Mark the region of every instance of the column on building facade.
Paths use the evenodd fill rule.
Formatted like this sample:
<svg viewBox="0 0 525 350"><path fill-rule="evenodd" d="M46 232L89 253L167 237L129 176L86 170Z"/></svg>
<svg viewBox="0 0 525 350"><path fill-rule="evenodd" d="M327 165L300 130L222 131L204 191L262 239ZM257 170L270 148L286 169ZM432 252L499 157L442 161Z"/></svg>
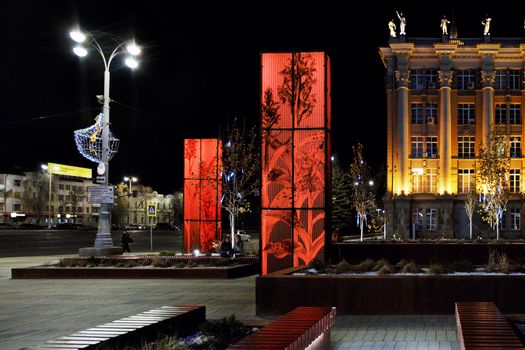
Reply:
<svg viewBox="0 0 525 350"><path fill-rule="evenodd" d="M439 176L439 193L452 193L451 182L449 178L451 171L451 144L452 146L451 133L451 97L450 93L452 80L452 71L439 71L438 74L439 74L438 78L440 86L440 107L439 130L440 134L439 155L439 163L440 167Z"/></svg>
<svg viewBox="0 0 525 350"><path fill-rule="evenodd" d="M399 173L397 186L395 187L398 194L403 193L408 194L410 189L409 166L409 148L410 144L409 133L409 108L408 104L409 82L409 71L396 71L397 92L398 98L398 116L397 120L398 140L398 169Z"/></svg>
<svg viewBox="0 0 525 350"><path fill-rule="evenodd" d="M486 146L488 142L491 125L494 117L494 107L493 109L494 101L494 86L496 74L494 71L481 71L481 79L483 96L482 123L482 142L483 146Z"/></svg>

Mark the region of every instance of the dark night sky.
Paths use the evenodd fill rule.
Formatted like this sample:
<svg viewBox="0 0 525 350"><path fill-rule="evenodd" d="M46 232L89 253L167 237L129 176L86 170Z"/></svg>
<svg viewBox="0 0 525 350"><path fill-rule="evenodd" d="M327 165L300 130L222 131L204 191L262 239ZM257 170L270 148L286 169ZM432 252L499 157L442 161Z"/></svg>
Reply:
<svg viewBox="0 0 525 350"><path fill-rule="evenodd" d="M248 120L248 124L256 124L259 118L260 70L260 51L325 50L332 57L333 149L339 162L346 164L350 161L351 145L359 141L365 143L365 155L375 167L384 163L386 146L386 107L383 79L383 68L377 51L388 39L388 20L395 17L395 8L406 14L408 36L435 37L440 35L439 21L443 14L455 17L460 37L481 37L481 21L486 12L493 18L491 32L494 37L523 37L524 6L515 8L519 1L499 1L490 5L480 5L478 1L447 2L431 1L416 3L385 1L348 2L345 7L342 1L246 1L242 3L183 1L48 1L4 0L0 3L0 65L2 81L0 99L0 172L18 167L22 170L36 170L43 161L96 168L95 164L81 157L74 145L73 130L89 127L98 111L76 112L99 107L95 97L103 91L103 66L99 55L94 53L82 61L72 54L68 31L77 23L87 30L100 30L134 38L144 47L140 69L132 73L117 61L112 64L111 98L122 104L113 103L111 111L112 132L121 139L120 151L110 163L110 180L115 184L125 175L137 175L142 182L165 194L182 187L182 139L192 137L215 137L232 117ZM39 121L30 119L61 114L67 114ZM354 7L352 11L345 10L348 4Z"/></svg>

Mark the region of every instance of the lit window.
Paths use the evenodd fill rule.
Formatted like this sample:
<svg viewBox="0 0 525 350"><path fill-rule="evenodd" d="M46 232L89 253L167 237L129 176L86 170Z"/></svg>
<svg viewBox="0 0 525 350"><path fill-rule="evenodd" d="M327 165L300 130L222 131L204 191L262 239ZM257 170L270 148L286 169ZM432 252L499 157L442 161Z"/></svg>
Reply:
<svg viewBox="0 0 525 350"><path fill-rule="evenodd" d="M474 169L458 169L458 193L467 193L475 190L475 173Z"/></svg>
<svg viewBox="0 0 525 350"><path fill-rule="evenodd" d="M433 136L431 137L426 137L426 157L429 158L437 158L438 150L437 136Z"/></svg>
<svg viewBox="0 0 525 350"><path fill-rule="evenodd" d="M435 103L427 103L426 106L426 120L427 124L436 124L437 122L437 104Z"/></svg>
<svg viewBox="0 0 525 350"><path fill-rule="evenodd" d="M474 158L475 156L475 137L473 136L459 136L458 139L458 158Z"/></svg>
<svg viewBox="0 0 525 350"><path fill-rule="evenodd" d="M519 193L520 191L520 169L511 169L510 172L509 183L510 181L510 192L515 193Z"/></svg>
<svg viewBox="0 0 525 350"><path fill-rule="evenodd" d="M423 227L423 210L417 208L412 211L412 219L413 229L417 232L421 232Z"/></svg>
<svg viewBox="0 0 525 350"><path fill-rule="evenodd" d="M475 123L475 104L473 103L462 103L458 104L458 124L461 125L474 125Z"/></svg>
<svg viewBox="0 0 525 350"><path fill-rule="evenodd" d="M521 71L519 70L509 70L508 78L509 82L509 89L512 90L521 90Z"/></svg>
<svg viewBox="0 0 525 350"><path fill-rule="evenodd" d="M427 193L433 193L437 192L437 169L431 169L427 168L425 171L425 186L424 191Z"/></svg>
<svg viewBox="0 0 525 350"><path fill-rule="evenodd" d="M507 71L506 70L498 69L496 72L495 86L494 86L496 90L506 90L508 85Z"/></svg>
<svg viewBox="0 0 525 350"><path fill-rule="evenodd" d="M412 137L411 140L411 157L414 158L422 158L423 156L423 137Z"/></svg>
<svg viewBox="0 0 525 350"><path fill-rule="evenodd" d="M510 157L517 158L521 157L521 137L519 136L511 136L510 139L510 148L509 146L510 152Z"/></svg>
<svg viewBox="0 0 525 350"><path fill-rule="evenodd" d="M430 231L435 231L437 227L437 209L426 209L426 229Z"/></svg>
<svg viewBox="0 0 525 350"><path fill-rule="evenodd" d="M495 109L495 123L498 124L506 124L507 122L507 111L506 104L497 103Z"/></svg>

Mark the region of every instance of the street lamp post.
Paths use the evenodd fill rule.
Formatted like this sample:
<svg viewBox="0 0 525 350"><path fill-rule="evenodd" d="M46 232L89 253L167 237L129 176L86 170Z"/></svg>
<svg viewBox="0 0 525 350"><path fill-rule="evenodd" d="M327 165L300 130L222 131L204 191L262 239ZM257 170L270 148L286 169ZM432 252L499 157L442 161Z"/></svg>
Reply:
<svg viewBox="0 0 525 350"><path fill-rule="evenodd" d="M138 181L138 178L134 177L135 176L127 177L129 176L124 176L123 180L126 182L129 182L128 189L128 194L129 198L132 196L132 183L134 183ZM131 224L131 219L130 221L131 213L131 207L129 199L128 198L128 224ZM136 215L136 208L135 210L135 217Z"/></svg>
<svg viewBox="0 0 525 350"><path fill-rule="evenodd" d="M135 58L140 52L140 48L132 41L125 41L118 36L97 32L84 32L77 30L70 32L70 38L79 44L72 50L78 57L83 57L88 54L88 50L80 44L84 43L99 53L104 63L104 84L103 107L102 136L101 138L102 144L102 158L97 170L100 176L104 178L102 184L104 186L108 186L109 161L110 146L109 148L110 102L110 66L114 58L121 54L130 54L125 60L126 65L133 69L137 67L138 63ZM97 234L93 248L80 248L79 255L96 256L102 256L121 252L121 248L114 246L110 230L110 205L106 203L100 203L100 209ZM106 39L117 46L112 49L108 56L98 40Z"/></svg>

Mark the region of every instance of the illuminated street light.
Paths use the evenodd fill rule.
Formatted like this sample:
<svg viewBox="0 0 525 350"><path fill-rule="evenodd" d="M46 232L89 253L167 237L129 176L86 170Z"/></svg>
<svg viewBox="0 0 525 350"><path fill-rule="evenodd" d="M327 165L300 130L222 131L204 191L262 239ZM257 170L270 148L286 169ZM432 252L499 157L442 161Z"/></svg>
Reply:
<svg viewBox="0 0 525 350"><path fill-rule="evenodd" d="M73 30L69 34L72 40L78 43L84 43L85 46L76 46L73 50L76 55L80 57L85 57L88 53L88 48L96 50L101 56L104 66L104 83L103 106L102 120L100 121L102 129L101 146L101 157L97 172L103 179L101 186L108 186L109 161L111 150L109 142L110 136L109 126L110 124L110 110L109 106L110 100L110 67L112 62L115 57L123 54L127 56L125 63L132 68L136 68L139 64L134 57L140 53L140 48L136 45L134 40L126 41L115 35L99 32L90 32L77 30ZM105 203L100 203L100 209L98 227L95 243L93 248L80 248L80 255L101 256L116 253L119 248L114 246L110 230L111 226L110 221L109 204ZM113 48L114 49L107 49L110 42ZM129 62L127 61L131 58L134 58Z"/></svg>

